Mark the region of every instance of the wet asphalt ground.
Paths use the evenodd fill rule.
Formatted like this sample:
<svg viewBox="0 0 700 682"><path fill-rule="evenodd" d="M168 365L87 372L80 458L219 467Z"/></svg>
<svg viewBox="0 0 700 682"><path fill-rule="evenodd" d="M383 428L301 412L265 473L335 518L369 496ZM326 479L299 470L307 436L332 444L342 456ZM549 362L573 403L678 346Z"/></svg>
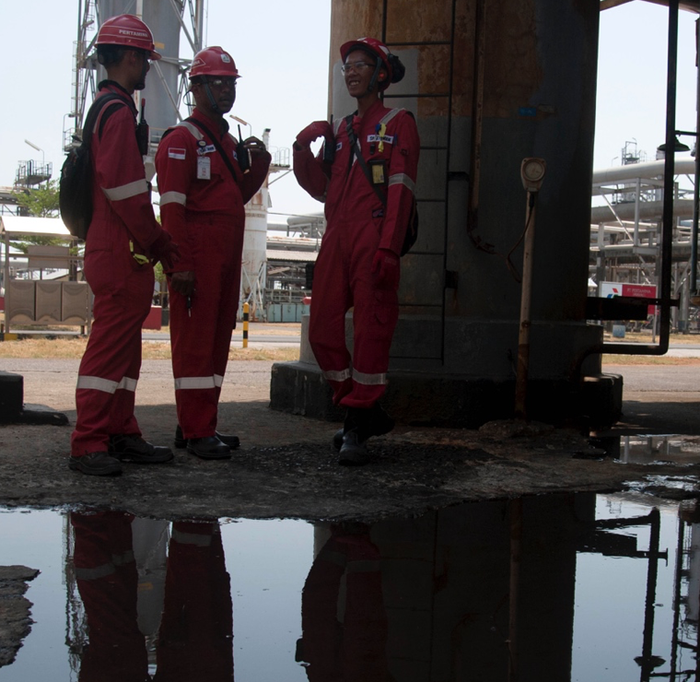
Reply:
<svg viewBox="0 0 700 682"><path fill-rule="evenodd" d="M74 390L79 360L0 359L0 370L23 375L26 406L44 406L67 415L68 426L12 425L0 427L0 505L15 507L91 507L125 509L140 515L162 518L213 517L335 519L376 519L399 513L415 513L464 501L505 498L556 491L607 491L624 489L632 481L645 481L650 475L700 477L700 464L690 460L680 470L675 463L661 462L622 466L581 432L514 423L499 423L480 430L446 429L400 425L389 435L371 441L372 462L360 468L340 467L330 441L339 425L270 410L268 406L272 363L267 361L230 361L221 397L219 432L238 434L243 444L230 461L208 462L177 449L173 464L154 466L125 465L124 475L108 479L85 476L67 469L71 427L75 420ZM624 413L620 422L600 436L609 437L649 433L700 435L700 366L639 365L610 366L603 370L624 376ZM145 438L156 444L172 445L176 420L170 360L145 360L137 392L137 416Z"/></svg>

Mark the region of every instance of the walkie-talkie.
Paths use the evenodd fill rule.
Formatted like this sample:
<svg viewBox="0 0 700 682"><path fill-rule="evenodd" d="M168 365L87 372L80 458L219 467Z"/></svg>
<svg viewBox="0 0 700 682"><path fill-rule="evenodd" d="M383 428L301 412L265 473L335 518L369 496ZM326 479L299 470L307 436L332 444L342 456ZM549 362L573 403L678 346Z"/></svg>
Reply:
<svg viewBox="0 0 700 682"><path fill-rule="evenodd" d="M334 162L335 154L335 140L333 136L329 139L325 139L323 147L323 162L326 163L331 164ZM333 116L331 113L330 120L330 125L332 130L333 122Z"/></svg>
<svg viewBox="0 0 700 682"><path fill-rule="evenodd" d="M149 149L149 127L145 119L145 98L141 98L140 107L141 105L140 115L140 119L136 127L136 135L139 151L142 156L147 156Z"/></svg>
<svg viewBox="0 0 700 682"><path fill-rule="evenodd" d="M250 151L245 147L241 131L240 125L238 125L239 141L237 145L236 152L238 163L241 170L244 174L248 173L250 171L251 163Z"/></svg>

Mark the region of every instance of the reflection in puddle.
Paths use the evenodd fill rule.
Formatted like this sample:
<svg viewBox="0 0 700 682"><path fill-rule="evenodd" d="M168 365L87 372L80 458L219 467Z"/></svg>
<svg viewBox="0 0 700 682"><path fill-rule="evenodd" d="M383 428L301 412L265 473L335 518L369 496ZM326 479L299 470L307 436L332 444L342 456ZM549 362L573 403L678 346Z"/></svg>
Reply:
<svg viewBox="0 0 700 682"><path fill-rule="evenodd" d="M638 435L593 436L590 440L591 444L598 447L600 451L622 463L629 464L641 464L668 463L681 466L700 463L700 436L693 436L674 434L636 434Z"/></svg>
<svg viewBox="0 0 700 682"><path fill-rule="evenodd" d="M694 503L672 504L637 495L569 494L459 505L409 519L388 519L369 526L360 523L310 524L298 521L198 520L172 522L135 518L123 513L4 512L0 518L0 565L22 564L42 570L28 589L34 623L14 661L0 671L2 682L145 680L203 682L242 680L413 682L472 680L505 681L700 680L696 675L697 630L700 604L700 514Z"/></svg>

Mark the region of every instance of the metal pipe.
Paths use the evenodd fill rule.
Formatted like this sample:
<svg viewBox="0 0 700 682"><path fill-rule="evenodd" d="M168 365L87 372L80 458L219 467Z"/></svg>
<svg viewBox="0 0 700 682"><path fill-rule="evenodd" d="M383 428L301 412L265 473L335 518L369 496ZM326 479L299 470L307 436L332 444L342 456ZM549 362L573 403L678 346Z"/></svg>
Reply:
<svg viewBox="0 0 700 682"><path fill-rule="evenodd" d="M592 181L593 185L608 184L613 184L624 180L647 179L652 179L662 177L665 166L665 160L656 160L649 162L630 164L594 171ZM675 174L680 175L689 175L695 173L695 165L693 159L682 158L675 161Z"/></svg>
<svg viewBox="0 0 700 682"><path fill-rule="evenodd" d="M697 292L698 228L699 216L700 190L700 141L697 136L700 134L700 55L698 55L698 49L700 37L700 19L696 21L696 68L697 72L696 85L696 132L695 155L695 177L693 197L693 212L691 238L690 279L690 295L696 298Z"/></svg>
<svg viewBox="0 0 700 682"><path fill-rule="evenodd" d="M535 218L536 192L527 192L526 231L524 245L522 283L517 365L516 372L515 405L514 411L516 419L527 419L526 403L527 399L527 386L529 370L531 313L533 259L535 228Z"/></svg>
<svg viewBox="0 0 700 682"><path fill-rule="evenodd" d="M660 319L658 344L603 343L585 351L575 364L576 372L580 372L582 362L589 354L604 353L639 355L663 355L668 351L670 332L671 284L674 193L676 101L679 0L669 0L668 42L667 85L666 110L667 110L665 144L666 150L664 162L664 183L661 240L661 272L658 280L660 284Z"/></svg>
<svg viewBox="0 0 700 682"><path fill-rule="evenodd" d="M657 354L665 354L668 350L670 331L671 284L673 223L675 146L677 71L679 0L669 0L668 42L667 93L666 150L664 173L664 184L661 250L661 286L660 335Z"/></svg>

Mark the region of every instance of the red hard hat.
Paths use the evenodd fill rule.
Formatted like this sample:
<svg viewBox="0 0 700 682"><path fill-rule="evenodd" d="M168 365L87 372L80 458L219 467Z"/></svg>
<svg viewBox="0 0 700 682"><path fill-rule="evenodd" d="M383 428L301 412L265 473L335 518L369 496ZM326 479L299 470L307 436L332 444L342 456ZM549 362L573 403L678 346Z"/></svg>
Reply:
<svg viewBox="0 0 700 682"><path fill-rule="evenodd" d="M193 59L189 75L190 79L199 76L217 76L232 77L236 78L240 77L234 61L230 54L218 46L212 46L204 49L197 53Z"/></svg>
<svg viewBox="0 0 700 682"><path fill-rule="evenodd" d="M382 84L384 88L394 81L394 72L391 62L389 58L390 52L387 46L380 41L370 37L365 37L344 43L340 48L340 51L343 62L346 61L348 54L355 50L359 50L367 52L373 55L381 61L388 74L386 81Z"/></svg>
<svg viewBox="0 0 700 682"><path fill-rule="evenodd" d="M154 60L160 59L161 55L155 51L153 35L148 26L140 19L134 15L122 14L107 19L99 29L95 45L115 45L144 50L150 53L150 58Z"/></svg>

